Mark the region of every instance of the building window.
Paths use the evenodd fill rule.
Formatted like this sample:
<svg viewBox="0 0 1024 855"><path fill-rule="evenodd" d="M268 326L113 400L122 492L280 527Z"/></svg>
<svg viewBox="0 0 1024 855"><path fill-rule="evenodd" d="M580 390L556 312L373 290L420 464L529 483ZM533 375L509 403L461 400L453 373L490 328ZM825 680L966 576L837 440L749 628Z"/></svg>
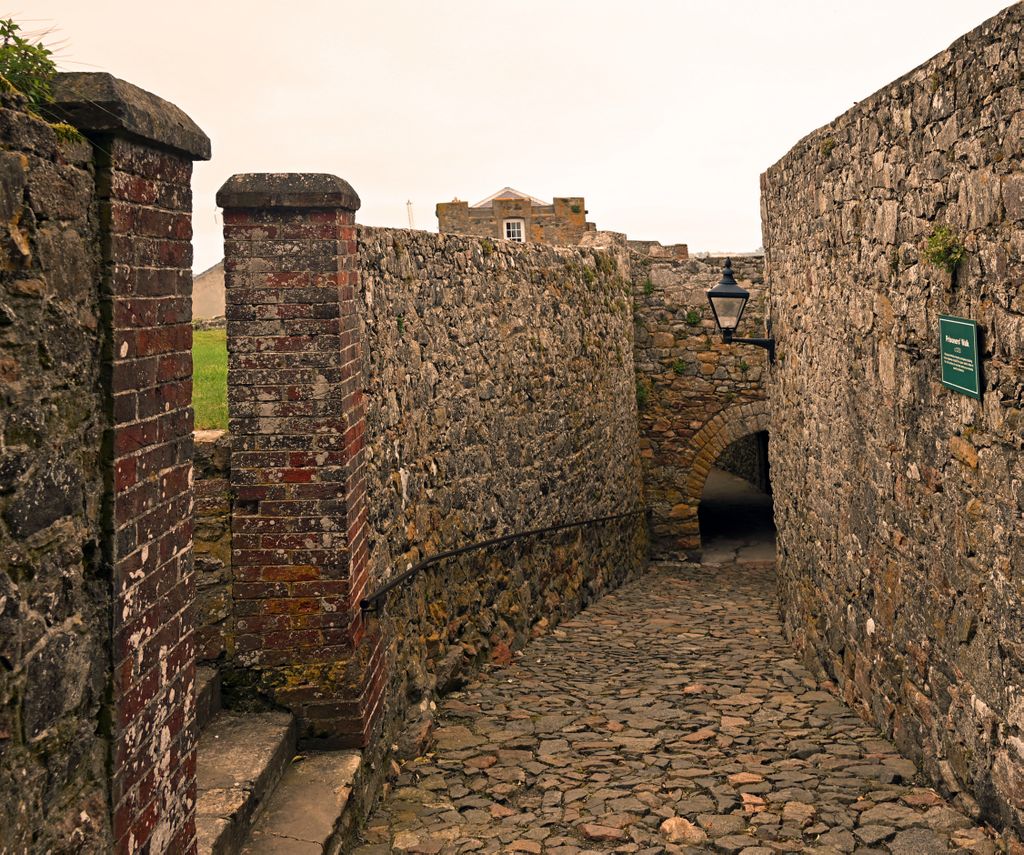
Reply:
<svg viewBox="0 0 1024 855"><path fill-rule="evenodd" d="M524 221L520 219L504 220L504 235L505 239L518 242L525 242L524 227Z"/></svg>

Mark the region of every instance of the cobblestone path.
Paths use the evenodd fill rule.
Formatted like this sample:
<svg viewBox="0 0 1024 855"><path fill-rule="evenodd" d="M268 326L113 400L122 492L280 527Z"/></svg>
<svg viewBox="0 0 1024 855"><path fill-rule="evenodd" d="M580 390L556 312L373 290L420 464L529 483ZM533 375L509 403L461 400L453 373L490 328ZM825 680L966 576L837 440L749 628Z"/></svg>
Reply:
<svg viewBox="0 0 1024 855"><path fill-rule="evenodd" d="M783 639L774 599L774 575L768 564L706 567L660 563L642 579L615 592L529 646L509 667L488 674L446 699L439 711L436 753L406 763L366 827L357 855L381 855L388 852L436 853L731 852L765 855L775 852L870 853L996 852L994 840L930 789L915 784L915 767L799 666Z"/></svg>

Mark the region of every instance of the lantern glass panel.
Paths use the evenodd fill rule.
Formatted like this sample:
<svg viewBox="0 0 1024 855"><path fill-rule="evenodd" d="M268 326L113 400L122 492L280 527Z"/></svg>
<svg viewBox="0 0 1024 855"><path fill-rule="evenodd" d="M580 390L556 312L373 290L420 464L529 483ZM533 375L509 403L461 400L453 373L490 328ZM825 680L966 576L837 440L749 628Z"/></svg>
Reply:
<svg viewBox="0 0 1024 855"><path fill-rule="evenodd" d="M747 302L747 296L733 295L716 295L712 292L709 297L718 324L720 329L734 331L738 326Z"/></svg>

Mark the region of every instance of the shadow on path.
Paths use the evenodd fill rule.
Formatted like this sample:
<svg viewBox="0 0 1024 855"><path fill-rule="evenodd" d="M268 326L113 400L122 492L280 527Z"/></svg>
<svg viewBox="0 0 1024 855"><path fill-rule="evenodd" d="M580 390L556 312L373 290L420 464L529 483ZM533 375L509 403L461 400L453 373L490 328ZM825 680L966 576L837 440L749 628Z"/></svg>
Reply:
<svg viewBox="0 0 1024 855"><path fill-rule="evenodd" d="M358 855L389 853L525 852L570 855L587 852L736 852L759 855L790 851L875 853L996 852L985 832L917 780L914 765L826 690L792 656L780 632L771 565L723 565L710 574L706 568L666 561L530 645L507 667L487 674L444 701L439 709L436 752L406 763L366 827Z"/></svg>
<svg viewBox="0 0 1024 855"><path fill-rule="evenodd" d="M776 537L771 496L759 490L743 479L717 468L712 468L707 477L699 509L699 517L704 564L718 564L736 561L774 561Z"/></svg>

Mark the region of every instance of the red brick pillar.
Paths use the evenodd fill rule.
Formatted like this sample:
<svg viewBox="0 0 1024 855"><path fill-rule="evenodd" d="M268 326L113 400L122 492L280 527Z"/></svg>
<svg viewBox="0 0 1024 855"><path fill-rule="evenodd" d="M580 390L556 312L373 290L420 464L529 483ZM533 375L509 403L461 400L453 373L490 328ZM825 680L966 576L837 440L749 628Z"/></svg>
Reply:
<svg viewBox="0 0 1024 855"><path fill-rule="evenodd" d="M192 535L191 283L191 162L210 157L209 140L181 110L149 93L106 74L76 73L58 77L55 112L81 130L94 144L102 263L103 385L108 410L104 444L106 475L104 557L112 576L111 799L116 852L195 852L195 760Z"/></svg>
<svg viewBox="0 0 1024 855"><path fill-rule="evenodd" d="M358 606L367 585L366 505L363 454L365 422L361 386L361 345L355 298L358 270L354 214L361 202L349 184L338 177L320 174L255 174L233 176L218 192L217 201L224 209L226 304L228 323L229 426L232 439L231 480L235 495L232 525L232 562L235 622L234 661L248 670L258 691L296 712L305 738L339 746L366 745L382 688L378 639L368 637Z"/></svg>

